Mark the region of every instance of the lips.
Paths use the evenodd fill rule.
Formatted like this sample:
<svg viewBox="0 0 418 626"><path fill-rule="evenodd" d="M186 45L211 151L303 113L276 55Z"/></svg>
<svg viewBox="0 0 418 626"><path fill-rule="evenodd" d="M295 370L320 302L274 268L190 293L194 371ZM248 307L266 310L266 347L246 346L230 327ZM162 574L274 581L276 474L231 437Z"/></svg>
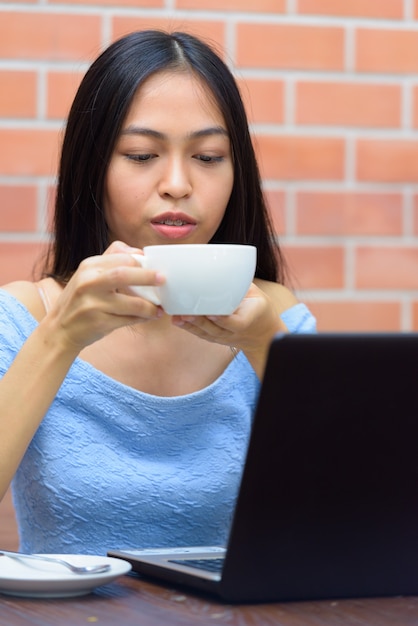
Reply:
<svg viewBox="0 0 418 626"><path fill-rule="evenodd" d="M164 224L170 226L182 226L186 224L188 222L180 219L173 220L171 219L166 219L161 221L155 222L154 223Z"/></svg>
<svg viewBox="0 0 418 626"><path fill-rule="evenodd" d="M164 239L177 239L186 238L196 227L196 221L186 214L177 212L169 212L156 216L151 222L153 229Z"/></svg>
<svg viewBox="0 0 418 626"><path fill-rule="evenodd" d="M182 226L186 224L190 224L195 225L196 221L186 214L178 212L166 212L166 213L156 216L152 221L153 224L165 224L171 226Z"/></svg>

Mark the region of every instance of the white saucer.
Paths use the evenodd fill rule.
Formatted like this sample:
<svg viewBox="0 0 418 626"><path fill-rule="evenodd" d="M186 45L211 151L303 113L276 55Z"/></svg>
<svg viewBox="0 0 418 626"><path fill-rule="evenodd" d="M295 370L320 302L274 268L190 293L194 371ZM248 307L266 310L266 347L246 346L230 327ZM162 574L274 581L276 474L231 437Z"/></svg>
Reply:
<svg viewBox="0 0 418 626"><path fill-rule="evenodd" d="M121 559L101 556L87 555L72 555L49 554L45 556L62 558L75 565L80 566L98 564L109 564L111 567L109 571L97 574L75 574L65 568L65 566L49 562L22 560L18 560L5 556L0 556L0 593L14 596L43 598L70 597L88 594L95 588L110 582L131 570L131 564Z"/></svg>

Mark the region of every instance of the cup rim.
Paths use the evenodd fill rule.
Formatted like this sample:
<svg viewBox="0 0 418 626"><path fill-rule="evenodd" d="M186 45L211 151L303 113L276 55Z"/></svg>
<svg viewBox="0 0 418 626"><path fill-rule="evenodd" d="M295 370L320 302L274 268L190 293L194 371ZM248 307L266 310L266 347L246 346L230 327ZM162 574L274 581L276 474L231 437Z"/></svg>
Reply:
<svg viewBox="0 0 418 626"><path fill-rule="evenodd" d="M184 243L186 244L178 243L170 243L165 244L152 244L144 246L143 250L145 251L150 248L154 249L161 248L167 249L173 247L180 247L183 249L190 248L196 249L197 247L206 249L207 246L211 246L233 248L248 248L256 250L256 246L252 244L224 243L209 243L205 244L201 243Z"/></svg>

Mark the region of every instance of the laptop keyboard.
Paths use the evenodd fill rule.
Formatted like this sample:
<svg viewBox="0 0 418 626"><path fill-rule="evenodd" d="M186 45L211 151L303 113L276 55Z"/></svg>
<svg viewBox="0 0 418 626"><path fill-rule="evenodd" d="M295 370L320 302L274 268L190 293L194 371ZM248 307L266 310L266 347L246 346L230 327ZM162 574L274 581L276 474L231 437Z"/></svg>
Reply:
<svg viewBox="0 0 418 626"><path fill-rule="evenodd" d="M224 562L224 558L218 558L192 559L184 559L170 560L169 562L177 564L184 565L216 573L221 573L223 566Z"/></svg>

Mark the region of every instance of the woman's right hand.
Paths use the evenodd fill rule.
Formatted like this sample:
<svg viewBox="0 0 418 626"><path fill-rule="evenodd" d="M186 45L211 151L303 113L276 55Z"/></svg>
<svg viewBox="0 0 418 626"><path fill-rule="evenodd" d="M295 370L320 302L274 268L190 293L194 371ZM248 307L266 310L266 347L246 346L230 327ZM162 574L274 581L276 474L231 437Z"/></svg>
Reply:
<svg viewBox="0 0 418 626"><path fill-rule="evenodd" d="M52 326L51 332L55 333L67 349L78 351L118 328L158 318L163 314L161 308L136 295L128 288L132 285L160 285L164 279L155 271L142 268L132 255L143 253L140 249L130 247L121 242L113 242L104 254L87 258L81 262L78 268L56 300L42 323Z"/></svg>

